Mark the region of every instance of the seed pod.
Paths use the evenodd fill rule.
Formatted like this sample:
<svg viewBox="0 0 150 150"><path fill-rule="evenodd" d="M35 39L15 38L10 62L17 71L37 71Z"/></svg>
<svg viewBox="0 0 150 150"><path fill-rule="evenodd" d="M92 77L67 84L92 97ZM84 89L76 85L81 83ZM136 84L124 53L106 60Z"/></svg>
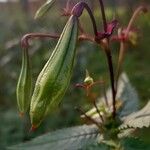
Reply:
<svg viewBox="0 0 150 150"><path fill-rule="evenodd" d="M30 110L30 116L32 125L32 129L37 128L45 116L49 113L53 112L58 106L62 99L66 91L69 84L73 68L74 59L75 55L75 51L78 34L78 21L77 17L73 16L71 16L65 27L55 48L52 54L42 70L39 75L37 79L34 91L32 96Z"/></svg>
<svg viewBox="0 0 150 150"><path fill-rule="evenodd" d="M31 95L32 88L31 71L29 60L28 51L28 49L24 48L22 54L22 66L18 82L16 91L18 107L20 112L21 117L26 111L27 111L30 105Z"/></svg>

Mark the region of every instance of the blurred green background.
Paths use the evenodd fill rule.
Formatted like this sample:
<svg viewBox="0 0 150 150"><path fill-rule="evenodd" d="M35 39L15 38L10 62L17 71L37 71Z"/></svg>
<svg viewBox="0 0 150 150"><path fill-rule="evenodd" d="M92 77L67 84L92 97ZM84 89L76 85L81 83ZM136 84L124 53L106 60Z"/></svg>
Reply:
<svg viewBox="0 0 150 150"><path fill-rule="evenodd" d="M88 42L81 42L78 44L76 61L73 75L70 86L64 98L59 110L54 114L48 116L36 132L32 133L29 132L30 126L29 116L28 115L21 119L19 117L17 108L15 91L18 77L20 72L21 64L21 55L20 40L23 35L30 32L62 33L61 32L67 20L67 17L61 17L61 11L64 6L65 0L58 1L49 13L40 20L34 20L34 15L36 11L45 0L22 0L13 2L9 1L5 3L0 2L0 80L0 149L4 149L5 146L16 144L45 133L60 128L81 124L79 114L74 109L75 106L82 106L86 111L89 107L88 103L86 100L85 93L83 90L75 88L75 84L83 82L85 75L85 69L87 68L95 80L97 80L101 77L108 81L107 65L105 56L102 50L95 44ZM124 69L127 73L132 84L138 92L141 101L139 107L144 106L149 99L150 87L150 45L150 12L145 15L140 15L136 21L135 26L138 30L138 41L136 46L129 45L124 64ZM126 26L133 12L138 5L143 4L150 4L150 0L125 0L120 2L119 0L109 0L105 2L106 7L107 19L111 21L115 16L118 20L120 25ZM38 74L42 68L53 49L57 41L56 40L44 39L41 40L37 39L31 41L29 50L32 61L33 78L34 83ZM96 17L99 30L102 29L102 24L101 17L96 1L84 0L90 5ZM91 24L88 16L85 11L81 19L81 21L87 32L92 33ZM116 43L112 43L112 48L114 63L116 62L118 54L119 44ZM75 0L74 3L80 0Z"/></svg>

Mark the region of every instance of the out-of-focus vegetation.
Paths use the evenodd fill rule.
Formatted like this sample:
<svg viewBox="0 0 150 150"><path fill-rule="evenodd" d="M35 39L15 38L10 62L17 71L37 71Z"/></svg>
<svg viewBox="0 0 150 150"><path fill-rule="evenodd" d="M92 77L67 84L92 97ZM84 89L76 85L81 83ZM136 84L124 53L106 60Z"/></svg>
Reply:
<svg viewBox="0 0 150 150"><path fill-rule="evenodd" d="M16 85L21 65L21 56L20 39L25 33L34 32L43 32L60 33L65 23L67 18L63 17L60 17L60 10L61 12L60 3L57 10L56 7L49 12L49 14L40 20L35 21L33 18L33 14L25 13L20 7L9 4L6 8L1 8L2 12L0 15L0 149L3 149L7 145L17 144L22 141L26 141L30 138L61 127L72 126L76 124L80 124L79 114L74 110L74 106L81 105L86 111L89 106L86 100L84 91L75 88L75 84L83 81L85 74L85 70L87 67L93 78L96 80L103 76L106 81L108 76L106 71L107 67L105 61L104 53L95 44L88 42L80 42L80 47L77 51L77 58L71 84L63 100L63 102L60 106L60 110L48 117L38 130L34 133L29 133L30 124L28 117L21 119L19 117L16 105L16 97L15 93ZM137 88L141 102L141 107L145 104L149 97L150 89L150 82L149 78L150 74L149 64L150 56L150 35L149 37L150 29L150 13L139 16L135 24L138 29L139 38L136 46L129 46L124 65L124 69L128 74L132 84ZM56 43L56 40L44 39L46 40L35 40L31 41L30 54L32 62L32 69L34 81L53 49ZM134 2L132 2L133 6L127 7L123 5L108 6L107 10L107 14L110 19L116 15L120 23L126 25L130 18L135 7ZM114 63L118 52L119 45L115 42L112 46L112 48L114 55ZM87 32L90 27L89 20L86 13L81 17L86 24ZM99 10L94 10L95 16L100 17ZM101 27L101 19L96 19L100 29Z"/></svg>

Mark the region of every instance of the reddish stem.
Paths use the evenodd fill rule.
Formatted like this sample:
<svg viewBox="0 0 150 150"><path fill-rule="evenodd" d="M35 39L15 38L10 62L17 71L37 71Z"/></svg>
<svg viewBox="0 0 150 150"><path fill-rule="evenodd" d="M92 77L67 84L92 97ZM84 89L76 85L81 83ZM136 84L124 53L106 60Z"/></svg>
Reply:
<svg viewBox="0 0 150 150"><path fill-rule="evenodd" d="M101 11L103 23L104 31L107 32L107 24L105 12L104 7L103 1L101 0L99 0Z"/></svg>
<svg viewBox="0 0 150 150"><path fill-rule="evenodd" d="M139 14L141 11L145 13L147 12L147 8L143 6L141 6L137 8L134 12L130 20L126 30L125 37L127 37L130 30L132 26L132 25L134 22L136 18Z"/></svg>
<svg viewBox="0 0 150 150"><path fill-rule="evenodd" d="M21 42L21 46L25 48L29 47L29 45L28 40L32 38L38 38L36 37L41 38L52 38L56 39L60 37L59 35L54 35L43 33L28 33L30 34L26 34L22 37Z"/></svg>
<svg viewBox="0 0 150 150"><path fill-rule="evenodd" d="M93 28L95 36L96 38L98 35L98 34L96 22L93 14L90 8L87 3L83 2L80 2L76 4L73 8L71 14L76 15L74 16L80 17L82 14L84 9L86 9L91 19L93 26Z"/></svg>
<svg viewBox="0 0 150 150"><path fill-rule="evenodd" d="M113 115L112 113L113 117L114 119L116 115L116 105L115 107L116 103L115 105L116 101L115 103L116 95L115 84L114 77L114 73L112 59L111 53L109 49L107 50L105 50L105 51L107 58L109 68L110 78L112 93L112 98L113 104L112 102L113 106Z"/></svg>

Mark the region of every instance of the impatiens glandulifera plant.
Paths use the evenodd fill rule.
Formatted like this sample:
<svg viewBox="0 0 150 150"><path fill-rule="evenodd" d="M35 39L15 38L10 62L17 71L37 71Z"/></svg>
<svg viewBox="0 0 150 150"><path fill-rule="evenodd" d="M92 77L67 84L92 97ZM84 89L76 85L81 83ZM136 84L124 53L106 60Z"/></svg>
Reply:
<svg viewBox="0 0 150 150"><path fill-rule="evenodd" d="M20 113L22 116L30 107L31 130L35 130L42 122L47 115L57 109L69 85L72 74L74 61L76 52L76 45L80 40L90 41L98 45L105 52L108 64L108 70L110 78L110 87L107 92L105 89L105 81L103 80L96 81L92 78L87 69L85 78L82 83L75 84L76 86L84 89L89 100L93 108L86 113L81 107L76 107L76 110L81 114L81 118L89 125L85 125L59 130L36 138L29 142L11 147L10 149L30 150L37 149L47 150L52 149L59 150L57 149L66 150L89 149L116 149L114 150L132 149L132 147L127 146L128 141L128 137L134 136L135 130L139 130L141 128L150 126L150 102L139 112L136 108L138 99L135 91L130 84L128 79L125 73L122 73L122 66L127 46L129 43L134 44L136 43L137 35L136 30L132 28L135 20L141 12L148 12L147 8L143 6L138 7L131 18L127 27L121 27L116 19L109 22L106 20L104 5L102 0L98 0L102 16L103 26L103 31L98 31L95 17L92 11L86 2L82 1L78 2L72 7L70 7L70 0L68 0L66 6L63 10L62 17L65 16L69 18L61 34L62 35L57 34L31 33L27 34L22 38L21 43L23 50L23 54L22 67L17 87L17 100ZM51 38L58 39L57 45L40 73L35 84L33 93L31 87L31 77L30 64L28 52L29 44L28 40L36 37L43 38ZM86 9L90 17L92 24L94 34L92 36L84 32L84 23L79 19L82 14L85 8ZM119 55L116 70L113 64L112 57L112 51L110 47L110 43L115 41L120 43ZM55 2L57 0L48 0L36 13L35 18L39 18L49 11ZM102 86L104 97L100 98L95 97L92 92L92 88L98 85ZM113 32L119 25L118 35L114 35ZM134 147L133 149L139 149Z"/></svg>

